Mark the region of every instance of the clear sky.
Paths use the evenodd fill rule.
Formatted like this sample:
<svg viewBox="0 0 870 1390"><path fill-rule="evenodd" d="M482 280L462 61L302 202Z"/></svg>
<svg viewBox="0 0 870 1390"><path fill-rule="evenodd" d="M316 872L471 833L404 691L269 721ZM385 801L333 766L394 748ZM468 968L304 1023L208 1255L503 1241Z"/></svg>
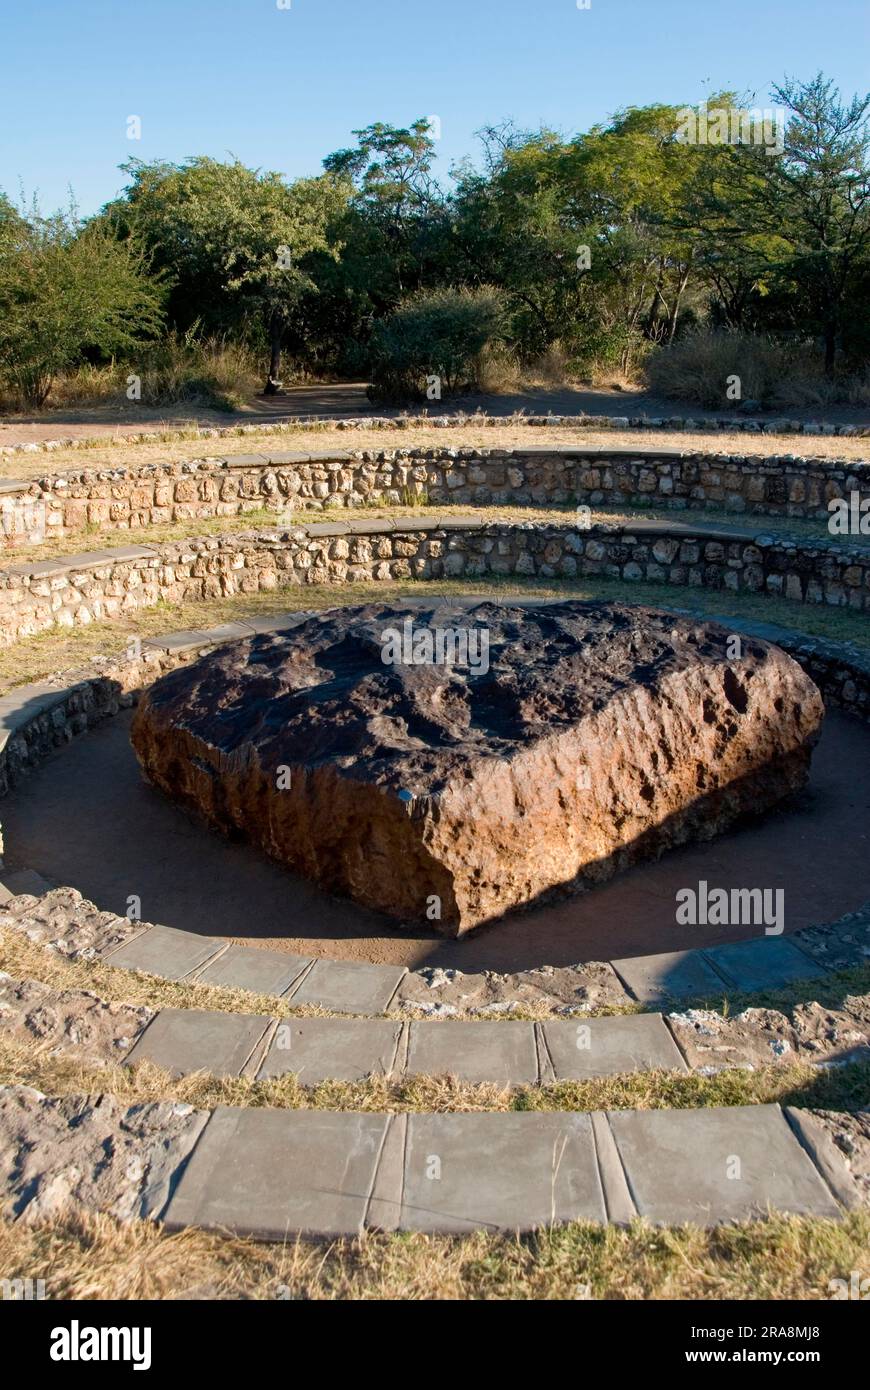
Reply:
<svg viewBox="0 0 870 1390"><path fill-rule="evenodd" d="M124 184L117 165L130 156L177 161L194 154L234 156L255 167L277 169L291 177L318 173L324 154L352 143L351 130L378 120L405 125L417 116L440 117L439 172L475 148L475 130L508 117L531 129L544 123L569 135L605 119L621 106L662 100L694 105L709 92L728 88L756 94L757 104L766 105L771 81L825 70L849 95L870 85L870 0L593 0L586 11L573 0L288 0L210 0L0 0L0 187L17 202L20 185L47 210L67 202L70 185L83 212L93 212ZM142 139L128 139L127 117L141 117Z"/></svg>

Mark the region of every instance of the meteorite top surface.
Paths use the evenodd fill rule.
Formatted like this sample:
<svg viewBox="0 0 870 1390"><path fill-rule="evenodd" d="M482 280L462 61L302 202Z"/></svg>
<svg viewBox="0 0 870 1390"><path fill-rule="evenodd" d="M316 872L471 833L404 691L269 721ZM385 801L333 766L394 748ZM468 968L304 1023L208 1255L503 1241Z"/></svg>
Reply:
<svg viewBox="0 0 870 1390"><path fill-rule="evenodd" d="M714 623L653 609L591 601L569 601L529 608L485 601L472 608L447 603L410 607L377 604L328 610L287 631L259 635L227 645L164 677L149 693L150 707L165 725L187 730L229 760L246 745L256 745L261 764L330 764L348 774L365 769L365 779L390 791L432 795L481 756L508 759L524 746L581 721L639 685L654 695L674 673L689 668L721 666L725 694L737 713L746 707L746 683L766 665L770 645L743 637L738 677L734 672L726 629ZM431 645L437 658L440 643L459 643L455 661L426 660Z"/></svg>

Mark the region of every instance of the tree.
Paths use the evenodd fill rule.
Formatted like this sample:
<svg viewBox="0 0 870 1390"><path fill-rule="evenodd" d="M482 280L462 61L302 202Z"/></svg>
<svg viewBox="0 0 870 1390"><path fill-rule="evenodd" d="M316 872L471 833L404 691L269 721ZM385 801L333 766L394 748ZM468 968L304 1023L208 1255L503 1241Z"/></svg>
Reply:
<svg viewBox="0 0 870 1390"><path fill-rule="evenodd" d="M73 210L43 218L35 208L29 216L20 216L4 198L0 203L0 372L19 389L28 405L39 408L47 398L56 375L78 363L89 349L107 355L127 350L156 335L162 324L163 286L133 242L120 244L103 225L82 223Z"/></svg>
<svg viewBox="0 0 870 1390"><path fill-rule="evenodd" d="M716 225L723 240L732 246L744 268L753 267L770 295L768 314L822 337L826 372L833 372L843 323L862 279L866 282L870 245L870 160L869 94L844 103L831 80L819 74L807 83L789 81L773 88L773 95L787 113L782 152L774 155L757 144L728 145L717 167L715 184L709 190L702 219L709 230Z"/></svg>
<svg viewBox="0 0 870 1390"><path fill-rule="evenodd" d="M336 255L339 248L330 241L329 228L347 201L349 185L332 175L286 183L279 173L254 171L237 161L224 163L200 156L179 166L133 160L122 166L132 182L124 196L105 210L106 219L120 234L140 237L173 282L170 311L175 325L185 330L197 322L224 332L245 333L254 322L266 336L270 353L265 393L279 390L282 346L305 293L316 289L307 268L314 253Z"/></svg>
<svg viewBox="0 0 870 1390"><path fill-rule="evenodd" d="M354 190L352 205L356 218L356 236L347 243L351 258L365 264L373 296L381 300L380 308L391 307L404 295L421 287L425 281L427 254L433 226L441 220L443 197L431 171L435 148L428 121L420 117L406 129L379 122L353 132L357 139L357 146L334 152L323 161L325 170L337 178L350 181Z"/></svg>

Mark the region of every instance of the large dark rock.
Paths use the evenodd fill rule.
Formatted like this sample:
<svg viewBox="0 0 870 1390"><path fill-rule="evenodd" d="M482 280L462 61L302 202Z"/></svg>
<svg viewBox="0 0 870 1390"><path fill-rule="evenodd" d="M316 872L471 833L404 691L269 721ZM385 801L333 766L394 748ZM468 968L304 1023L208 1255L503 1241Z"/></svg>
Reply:
<svg viewBox="0 0 870 1390"><path fill-rule="evenodd" d="M303 876L400 919L427 920L455 936L557 888L593 883L676 844L714 836L748 813L761 812L804 785L824 712L819 691L798 665L774 645L743 638L739 657L725 628L630 606L575 601L530 608L488 603L474 607L397 608L380 605L332 610L289 631L239 640L161 678L142 696L131 735L143 769L155 785L226 833L239 832ZM435 633L473 628L468 665L407 664L384 665L385 632L402 630L408 619L419 651Z"/></svg>

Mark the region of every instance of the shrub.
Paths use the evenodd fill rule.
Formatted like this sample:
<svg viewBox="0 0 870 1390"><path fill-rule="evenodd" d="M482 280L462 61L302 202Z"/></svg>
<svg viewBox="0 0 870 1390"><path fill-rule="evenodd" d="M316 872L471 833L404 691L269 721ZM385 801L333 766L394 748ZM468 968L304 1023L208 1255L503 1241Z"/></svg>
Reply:
<svg viewBox="0 0 870 1390"><path fill-rule="evenodd" d="M658 394L692 402L710 409L720 409L732 404L726 394L729 376L740 377L740 400L758 402L761 406L784 407L816 406L827 403L836 393L830 381L825 379L820 359L809 344L787 344L764 336L738 332L698 332L688 334L669 346L656 349L646 363L646 378L651 389Z"/></svg>
<svg viewBox="0 0 870 1390"><path fill-rule="evenodd" d="M500 338L504 313L499 293L491 287L478 289L443 289L421 292L408 298L387 318L375 324L370 343L372 383L369 389L370 398L381 400L425 399L427 377L438 377L442 395L478 387L477 373L484 349Z"/></svg>
<svg viewBox="0 0 870 1390"><path fill-rule="evenodd" d="M189 334L183 337L173 336L166 338L143 355L140 369L134 364L130 368L141 376L142 402L147 405L158 406L188 403L229 411L239 408L254 392L260 379L259 359L253 351L243 344L218 337L196 342Z"/></svg>
<svg viewBox="0 0 870 1390"><path fill-rule="evenodd" d="M155 334L161 322L162 285L148 275L147 267L129 243L118 242L104 227L93 224L83 227L73 213L44 218L35 212L28 218L16 214L7 203L2 209L0 253L0 378L27 406L39 408L48 397L55 377L88 361L126 350Z"/></svg>

